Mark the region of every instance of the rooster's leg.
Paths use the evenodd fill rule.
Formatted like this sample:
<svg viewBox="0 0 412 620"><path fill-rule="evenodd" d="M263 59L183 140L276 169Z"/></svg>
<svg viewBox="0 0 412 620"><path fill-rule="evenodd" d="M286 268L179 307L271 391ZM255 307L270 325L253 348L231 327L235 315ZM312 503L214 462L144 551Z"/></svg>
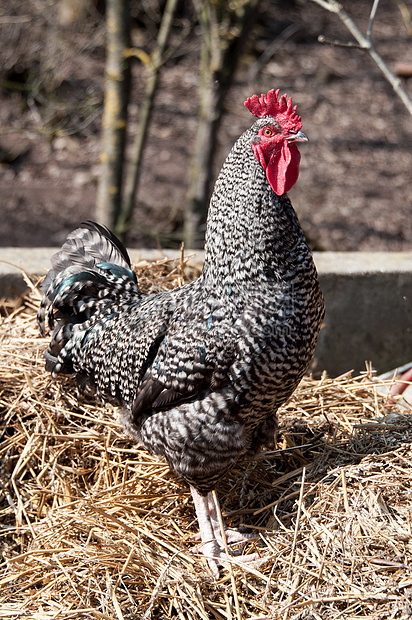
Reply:
<svg viewBox="0 0 412 620"><path fill-rule="evenodd" d="M229 558L222 549L224 546L215 500L211 492L206 496L202 496L195 488L191 486L191 490L199 525L202 552L207 559L208 564L215 577L219 577L219 568L221 564L219 560L223 561ZM226 542L246 542L253 538L257 538L253 535L244 534L235 530L225 530ZM256 553L251 555L238 557L236 561L242 561L247 562L256 560L259 556Z"/></svg>
<svg viewBox="0 0 412 620"><path fill-rule="evenodd" d="M198 520L200 533L200 538L202 542L202 551L206 558L210 568L215 577L219 577L219 569L220 565L219 560L223 556L216 538L209 511L208 498L207 496L202 496L192 485L190 488L192 495Z"/></svg>

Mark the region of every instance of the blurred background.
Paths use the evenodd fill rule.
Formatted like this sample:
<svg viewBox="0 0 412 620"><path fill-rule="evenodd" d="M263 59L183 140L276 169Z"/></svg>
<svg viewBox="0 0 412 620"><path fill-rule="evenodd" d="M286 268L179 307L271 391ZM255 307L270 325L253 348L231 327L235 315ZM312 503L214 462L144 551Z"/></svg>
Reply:
<svg viewBox="0 0 412 620"><path fill-rule="evenodd" d="M128 2L92 0L9 0L0 11L0 246L60 246L68 232L85 219L96 219L117 227L129 185L133 185L133 197L120 231L128 247L178 247L184 237L187 247L202 247L208 198L221 165L235 140L253 121L243 102L248 96L279 88L293 97L310 142L301 147L300 179L289 194L311 245L315 250L412 250L411 183L411 114L368 54L363 50L320 43L318 37L345 42L354 40L338 16L311 0L206 0L132 0ZM121 81L127 109L121 124L124 131L125 151L118 154L123 164L114 205L96 204L107 151L102 135L102 116L105 88L109 9L127 12ZM372 43L390 70L398 75L403 88L412 96L411 3L398 0L380 0L373 26ZM342 0L343 8L363 33L367 32L372 0ZM133 176L138 132L142 138L137 176ZM142 116L146 108L148 122L142 129Z"/></svg>

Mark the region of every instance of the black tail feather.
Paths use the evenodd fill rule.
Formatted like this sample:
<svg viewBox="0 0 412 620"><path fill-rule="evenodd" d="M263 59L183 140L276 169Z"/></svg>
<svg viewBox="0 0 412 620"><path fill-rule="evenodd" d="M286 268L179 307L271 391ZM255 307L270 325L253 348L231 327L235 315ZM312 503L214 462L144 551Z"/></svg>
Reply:
<svg viewBox="0 0 412 620"><path fill-rule="evenodd" d="M61 249L51 258L52 268L47 275L42 286L44 294L38 313L38 324L41 335L45 335L47 322L53 332L51 342L46 355L48 369L59 373L71 364L57 358L71 336L73 325L88 321L93 314L101 311L110 304L125 297L136 299L143 297L138 287L136 276L131 269L130 258L123 244L106 228L92 221L86 221L78 228L69 234Z"/></svg>

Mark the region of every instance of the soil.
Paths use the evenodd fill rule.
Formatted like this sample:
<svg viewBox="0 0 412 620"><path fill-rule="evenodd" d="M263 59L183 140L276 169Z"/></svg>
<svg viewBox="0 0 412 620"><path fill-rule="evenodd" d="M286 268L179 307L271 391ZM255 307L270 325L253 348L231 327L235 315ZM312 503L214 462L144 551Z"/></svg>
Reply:
<svg viewBox="0 0 412 620"><path fill-rule="evenodd" d="M289 194L313 248L323 250L412 250L411 194L411 116L372 60L364 51L319 44L317 36L348 41L350 36L338 18L308 0L293 2L265 2L262 10L226 101L226 113L220 129L215 168L216 175L231 145L252 120L242 101L252 94L278 87L292 96L311 142L301 147L302 158L299 181ZM40 246L61 244L68 232L85 219L93 218L99 165L99 143L104 67L104 18L95 7L84 17L82 0L77 0L79 15L62 15L61 5L11 0L0 18L0 126L0 205L1 211L0 246ZM189 27L190 11L183 6L177 18L171 42L178 46L164 67L156 99L132 229L127 240L129 246L156 247L164 234L179 239L188 178L189 162L195 136L199 80L198 63L199 31ZM398 63L412 62L411 38L395 0L381 0L373 30L374 45L392 71ZM131 134L135 126L143 93L144 67L137 60L133 67L133 90L130 111ZM150 53L155 29L147 16L138 15L133 33L133 44ZM365 33L371 2L343 1L343 5ZM279 42L276 52L254 77L255 61L275 38ZM402 82L412 97L412 80Z"/></svg>

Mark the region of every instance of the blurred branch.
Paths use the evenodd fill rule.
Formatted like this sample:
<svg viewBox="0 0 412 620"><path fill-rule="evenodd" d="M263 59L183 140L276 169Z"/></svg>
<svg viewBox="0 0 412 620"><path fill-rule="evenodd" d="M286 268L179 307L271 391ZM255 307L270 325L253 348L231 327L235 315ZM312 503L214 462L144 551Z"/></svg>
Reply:
<svg viewBox="0 0 412 620"><path fill-rule="evenodd" d="M367 40L370 45L371 43L371 37L373 25L377 10L379 3L380 0L374 0L371 11L366 35L366 40Z"/></svg>
<svg viewBox="0 0 412 620"><path fill-rule="evenodd" d="M366 37L361 32L352 19L345 11L340 3L335 0L310 0L323 8L337 15L341 20L358 43L357 44L350 42L346 43L342 43L338 41L328 41L322 35L317 39L322 43L327 43L333 45L347 47L356 47L367 52L383 74L401 100L404 104L410 114L412 115L412 101L399 80L389 69L374 47L371 40L373 24L378 6L380 0L374 0L370 14Z"/></svg>
<svg viewBox="0 0 412 620"><path fill-rule="evenodd" d="M106 0L106 34L107 38L106 51L105 87L104 105L102 120L102 132L101 167L97 191L96 214L98 222L113 229L120 210L124 155L127 124L127 108L129 92L129 63L125 57L125 50L129 48L129 28L130 20L128 0Z"/></svg>
<svg viewBox="0 0 412 620"><path fill-rule="evenodd" d="M178 0L167 0L163 14L156 45L150 57L141 50L128 49L126 53L130 56L135 55L146 65L148 74L144 98L140 112L138 128L135 136L131 161L126 180L124 200L115 227L116 233L122 240L127 231L133 211L137 189L141 171L142 157L153 108L160 70L164 62L164 54Z"/></svg>
<svg viewBox="0 0 412 620"><path fill-rule="evenodd" d="M401 13L401 15L409 36L412 36L412 23L411 14L408 8L403 0L395 0L398 7Z"/></svg>
<svg viewBox="0 0 412 620"><path fill-rule="evenodd" d="M217 134L223 111L224 100L233 79L243 45L253 23L259 0L239 0L230 4L224 0L193 0L202 33L200 69L201 80L197 130L194 151L191 161L189 186L184 216L184 241L186 247L194 248L199 237L200 227L206 218L210 188L213 175L213 158L215 150Z"/></svg>

